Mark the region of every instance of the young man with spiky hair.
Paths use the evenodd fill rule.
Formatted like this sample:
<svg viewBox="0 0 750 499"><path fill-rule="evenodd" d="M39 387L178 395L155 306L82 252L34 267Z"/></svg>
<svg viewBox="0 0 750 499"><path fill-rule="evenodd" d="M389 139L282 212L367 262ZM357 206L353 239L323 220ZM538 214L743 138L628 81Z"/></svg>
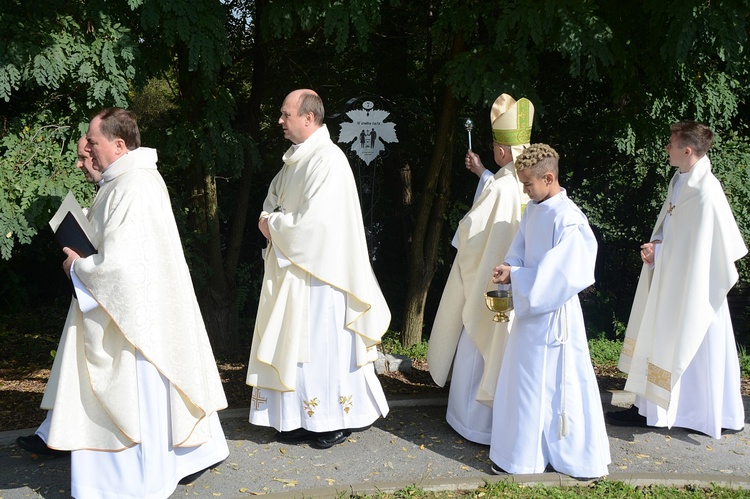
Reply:
<svg viewBox="0 0 750 499"><path fill-rule="evenodd" d="M512 285L515 314L498 379L493 408L493 425L490 452L494 473L542 473L549 466L558 472L578 478L593 478L608 475L607 466L611 460L598 387L590 358L585 328L578 293L593 284L597 242L585 216L558 183L558 153L547 144L532 144L515 160L518 175L530 200L504 263L494 268L493 282Z"/></svg>

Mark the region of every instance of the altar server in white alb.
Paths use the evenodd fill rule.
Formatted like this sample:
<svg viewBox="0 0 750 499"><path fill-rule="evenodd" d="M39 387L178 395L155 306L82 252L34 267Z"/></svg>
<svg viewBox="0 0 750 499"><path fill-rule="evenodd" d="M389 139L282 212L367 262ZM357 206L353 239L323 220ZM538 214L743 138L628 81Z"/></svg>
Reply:
<svg viewBox="0 0 750 499"><path fill-rule="evenodd" d="M673 124L667 150L671 166L678 168L670 182L667 195L649 242L641 246L642 268L618 367L629 375L624 389L637 394L635 405L627 410L608 413L607 418L611 424L689 428L719 439L723 429L740 430L744 427L745 415L741 393L741 378L738 356L727 301L727 293L739 279L734 263L748 252L720 183L711 172L711 162L706 154L713 141L713 132L705 125L691 120Z"/></svg>
<svg viewBox="0 0 750 499"><path fill-rule="evenodd" d="M276 440L285 443L309 443L322 449L345 442L353 430L365 428L388 413L388 404L372 363L377 359L376 347L390 324L390 313L370 264L359 199L353 175L345 154L330 138L324 119L323 101L313 90L300 89L290 93L283 102L279 122L287 139L293 144L283 156L284 165L270 184L258 227L268 241L264 254L265 268L247 374L247 384L254 386L250 414L250 423L276 428Z"/></svg>
<svg viewBox="0 0 750 499"><path fill-rule="evenodd" d="M458 250L439 305L430 337L427 358L433 380L442 387L452 371L446 421L463 437L474 442L489 445L492 428L492 406L496 383L510 323L493 322L494 313L488 310L485 304L484 294L489 286L489 276L500 255L504 255L508 250L518 227L523 209L528 201L519 180L513 161L528 145L532 128L534 107L528 99L522 98L517 101L507 94L501 94L494 103L490 115L493 136L492 149L495 162L501 167L494 176L486 169L473 151L468 151L465 160L466 167L481 176L472 207L459 223L453 244Z"/></svg>
<svg viewBox="0 0 750 499"><path fill-rule="evenodd" d="M228 447L216 412L228 405L195 296L166 187L156 167L157 151L140 146L140 136L135 118L127 109L109 108L99 113L91 122L86 137L94 168L102 173L103 183L87 215L96 234L97 253L84 259L66 247L64 268L74 282L78 299L73 299L41 406L50 414L40 431L51 449L71 450L71 495L77 498L166 498L183 482L228 457Z"/></svg>
<svg viewBox="0 0 750 499"><path fill-rule="evenodd" d="M558 153L547 144L532 144L514 161L519 177L530 199L513 242L503 264L494 268L493 282L511 284L515 309L515 322L512 326L498 380L493 409L493 427L490 451L493 472L527 474L544 472L548 465L558 472L578 478L594 478L607 475L611 459L599 392L590 357L578 293L593 284L597 242L585 216L558 183Z"/></svg>

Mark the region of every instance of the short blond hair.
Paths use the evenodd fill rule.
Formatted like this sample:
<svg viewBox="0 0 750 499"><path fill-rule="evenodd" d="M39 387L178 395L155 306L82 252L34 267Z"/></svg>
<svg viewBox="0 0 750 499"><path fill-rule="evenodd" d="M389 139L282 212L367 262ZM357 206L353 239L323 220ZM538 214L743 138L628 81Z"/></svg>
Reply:
<svg viewBox="0 0 750 499"><path fill-rule="evenodd" d="M535 143L526 148L515 160L514 164L517 171L528 170L532 172L534 176L538 178L548 172L552 173L556 179L558 175L559 154L549 145L542 143Z"/></svg>

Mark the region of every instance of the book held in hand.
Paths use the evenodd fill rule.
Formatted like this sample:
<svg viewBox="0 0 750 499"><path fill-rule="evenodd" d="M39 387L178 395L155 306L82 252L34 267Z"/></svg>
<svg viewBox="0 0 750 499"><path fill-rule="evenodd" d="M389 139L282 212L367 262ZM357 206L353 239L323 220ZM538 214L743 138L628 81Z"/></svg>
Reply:
<svg viewBox="0 0 750 499"><path fill-rule="evenodd" d="M61 247L68 247L84 258L98 252L92 241L94 240L94 232L89 221L84 214L83 210L70 190L55 214L50 221L49 224L55 234L55 238Z"/></svg>

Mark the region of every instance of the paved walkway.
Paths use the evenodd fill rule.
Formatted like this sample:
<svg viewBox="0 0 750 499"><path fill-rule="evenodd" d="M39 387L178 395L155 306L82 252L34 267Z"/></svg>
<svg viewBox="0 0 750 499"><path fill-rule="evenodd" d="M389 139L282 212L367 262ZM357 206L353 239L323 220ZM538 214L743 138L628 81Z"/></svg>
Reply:
<svg viewBox="0 0 750 499"><path fill-rule="evenodd" d="M367 431L354 434L344 443L327 450L315 449L307 445L285 445L275 442L272 429L251 426L247 421L247 409L223 410L222 423L229 442L230 457L218 468L204 474L191 486L179 486L171 497L226 498L245 498L250 495L270 494L276 497L334 497L346 492L371 493L393 491L412 485L431 490L473 489L489 481L508 479L524 483L563 484L582 484L566 476L554 473L532 475L498 476L491 474L488 447L465 441L445 423L445 397L391 400L391 413ZM711 483L750 490L750 426L746 425L742 432L725 435L719 440L681 429L666 429L608 427L612 457L608 478L638 485L655 484L678 485ZM0 433L0 499L70 497L70 458L35 458L15 446L14 441L17 436L33 433L33 429ZM602 394L605 410L629 405L632 399L624 392ZM750 421L750 402L746 399L746 421Z"/></svg>

